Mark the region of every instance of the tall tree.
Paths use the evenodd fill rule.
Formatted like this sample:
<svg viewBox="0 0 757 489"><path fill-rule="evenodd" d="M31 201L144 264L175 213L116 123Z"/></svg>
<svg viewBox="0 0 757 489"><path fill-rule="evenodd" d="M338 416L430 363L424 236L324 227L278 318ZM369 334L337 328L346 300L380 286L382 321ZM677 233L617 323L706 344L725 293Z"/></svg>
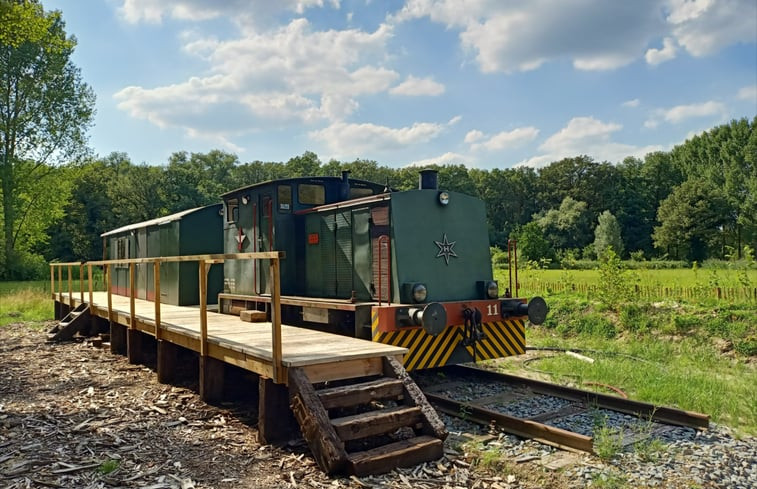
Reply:
<svg viewBox="0 0 757 489"><path fill-rule="evenodd" d="M570 197L565 197L558 208L553 208L540 215L534 215L535 219L544 232L547 238L555 249L560 250L582 248L591 243L591 215L587 208L586 202L576 200Z"/></svg>
<svg viewBox="0 0 757 489"><path fill-rule="evenodd" d="M23 199L19 191L20 182L32 180L39 183L54 176L56 172L50 170L50 166L69 160L85 150L85 133L94 116L94 93L82 80L80 70L70 61L76 42L74 38L66 35L64 22L59 11L46 12L38 2L31 0L22 1L0 0L0 177L2 181L3 255L0 265L0 275L11 276L10 265L17 262L14 258L15 252L27 234L35 231L31 225L31 206L39 206L49 193L44 192L32 199Z"/></svg>
<svg viewBox="0 0 757 489"><path fill-rule="evenodd" d="M606 210L598 216L598 224L595 230L595 236L594 247L597 254L600 258L604 256L608 250L612 250L617 256L621 256L623 252L623 243L621 237L621 230L618 221L610 211Z"/></svg>
<svg viewBox="0 0 757 489"><path fill-rule="evenodd" d="M708 180L700 179L690 179L679 186L663 201L658 210L658 220L661 224L655 227L653 236L656 247L668 250L674 257L695 260L702 260L708 257L708 251L718 253L722 259L724 252L723 246L724 232L723 227L727 219L728 202L715 185Z"/></svg>

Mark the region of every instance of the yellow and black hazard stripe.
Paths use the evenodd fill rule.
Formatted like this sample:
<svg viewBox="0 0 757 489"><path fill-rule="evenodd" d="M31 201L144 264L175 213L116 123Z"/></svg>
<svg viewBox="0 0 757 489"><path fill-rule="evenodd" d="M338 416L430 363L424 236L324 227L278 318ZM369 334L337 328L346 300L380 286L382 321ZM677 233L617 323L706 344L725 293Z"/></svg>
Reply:
<svg viewBox="0 0 757 489"><path fill-rule="evenodd" d="M482 325L484 336L485 337L476 343L475 358L477 360L490 359L521 354L525 353L525 331L524 320L512 320L484 323ZM474 355L474 350L473 346L465 346L472 358Z"/></svg>
<svg viewBox="0 0 757 489"><path fill-rule="evenodd" d="M412 370L445 366L457 348L465 348L468 354L469 361L477 360L491 359L525 353L525 329L523 320L512 320L486 323L482 324L484 338L477 342L475 353L473 346L462 346L464 326L460 325L448 326L441 334L434 336L428 334L421 328L404 329L387 332L378 331L378 317L374 314L372 323L373 341L407 348L409 352L405 355L404 362L406 370Z"/></svg>

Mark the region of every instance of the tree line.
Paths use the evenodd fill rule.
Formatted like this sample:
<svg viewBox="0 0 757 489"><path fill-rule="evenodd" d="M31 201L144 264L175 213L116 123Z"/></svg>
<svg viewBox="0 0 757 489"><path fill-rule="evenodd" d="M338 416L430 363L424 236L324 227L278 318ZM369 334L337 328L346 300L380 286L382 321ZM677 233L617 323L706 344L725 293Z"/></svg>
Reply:
<svg viewBox="0 0 757 489"><path fill-rule="evenodd" d="M47 273L46 261L96 260L102 256L101 233L124 225L219 201L221 193L259 182L287 177L337 175L347 169L352 177L386 184L400 191L416 187L419 167L391 168L372 160L322 161L310 151L283 162L240 162L236 155L218 150L201 153L175 152L163 165L134 164L126 153L112 153L103 157L90 156L85 135L94 118L94 94L70 59L77 42L66 34L60 11L46 11L36 0L0 0L0 193L2 246L0 250L0 279L27 278ZM622 256L692 260L738 256L757 247L757 117L735 120L693 137L672 149L614 163L598 162L586 154L560 160L538 170L526 167L486 170L456 164L436 166L441 187L481 197L486 204L491 245L505 247L509 238L518 238L520 253L530 260L553 261L564 257L593 258L607 248Z"/></svg>
<svg viewBox="0 0 757 489"><path fill-rule="evenodd" d="M566 158L539 169L525 167L485 170L456 165L433 166L438 170L440 187L481 197L486 204L491 245L505 248L509 238L518 239L521 255L530 260L557 260L568 255L577 258L596 258L595 243L603 243L622 256L692 260L737 257L744 246L757 246L757 120L739 119L700 134L667 152L650 153L643 159L629 158L618 164L594 161L589 155ZM128 224L218 202L223 192L263 181L300 176L336 176L346 169L352 177L383 183L399 191L418 187L418 167L393 168L368 160L322 162L315 153L307 152L283 162L240 162L236 155L216 149L207 153L175 152L164 166L133 163L125 153L112 153L105 157L45 168L50 175L36 191L46 194L24 215L16 251L21 259L3 268L4 278L19 277L35 273L47 260L85 260L102 258L101 233Z"/></svg>

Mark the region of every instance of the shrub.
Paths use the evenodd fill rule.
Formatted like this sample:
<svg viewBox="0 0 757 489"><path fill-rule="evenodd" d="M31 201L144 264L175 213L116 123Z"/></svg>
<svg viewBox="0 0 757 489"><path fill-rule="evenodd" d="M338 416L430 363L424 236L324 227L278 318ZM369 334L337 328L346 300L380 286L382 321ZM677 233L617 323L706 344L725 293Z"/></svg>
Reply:
<svg viewBox="0 0 757 489"><path fill-rule="evenodd" d="M650 330L654 326L654 322L647 309L635 303L621 305L619 319L619 325L625 330L637 332L645 332Z"/></svg>

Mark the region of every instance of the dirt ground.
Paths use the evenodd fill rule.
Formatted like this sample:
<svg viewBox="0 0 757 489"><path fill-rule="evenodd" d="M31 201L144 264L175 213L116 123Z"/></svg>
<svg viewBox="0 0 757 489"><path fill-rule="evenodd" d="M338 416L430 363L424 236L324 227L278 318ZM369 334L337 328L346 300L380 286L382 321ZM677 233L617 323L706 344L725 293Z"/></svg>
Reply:
<svg viewBox="0 0 757 489"><path fill-rule="evenodd" d="M495 470L479 471L471 469L472 460L448 439L445 457L441 460L379 476L363 478L330 478L319 471L302 440L280 447L258 444L256 425L256 405L238 402L212 406L201 401L193 385L164 385L157 383L155 372L146 366L129 364L126 358L85 341L56 344L45 343L45 327L18 323L0 328L0 488L44 487L99 488L125 487L198 489L203 488L270 488L293 487L333 488L360 487L492 488L561 486L557 474L516 475Z"/></svg>

